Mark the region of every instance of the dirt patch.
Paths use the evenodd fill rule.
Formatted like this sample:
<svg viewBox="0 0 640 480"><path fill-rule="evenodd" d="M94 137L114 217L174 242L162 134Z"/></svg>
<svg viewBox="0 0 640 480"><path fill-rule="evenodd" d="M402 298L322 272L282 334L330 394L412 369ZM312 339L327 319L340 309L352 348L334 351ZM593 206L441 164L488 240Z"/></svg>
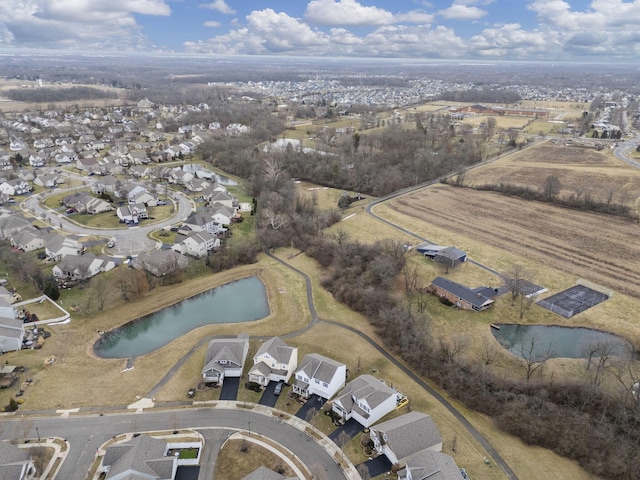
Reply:
<svg viewBox="0 0 640 480"><path fill-rule="evenodd" d="M640 299L640 246L635 240L640 230L640 225L627 219L566 209L542 203L526 201L494 193L438 185L392 201L391 208L452 232L554 268L589 280Z"/></svg>

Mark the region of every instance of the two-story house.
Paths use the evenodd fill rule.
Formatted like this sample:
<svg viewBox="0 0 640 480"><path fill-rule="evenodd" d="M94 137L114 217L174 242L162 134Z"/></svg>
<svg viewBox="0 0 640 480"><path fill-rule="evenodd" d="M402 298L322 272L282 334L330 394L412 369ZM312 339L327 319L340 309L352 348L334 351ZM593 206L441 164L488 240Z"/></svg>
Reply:
<svg viewBox="0 0 640 480"><path fill-rule="evenodd" d="M288 382L297 366L298 349L287 345L280 337L273 337L262 344L253 359L253 365L249 372L249 381L258 383L265 386L271 381L281 381Z"/></svg>
<svg viewBox="0 0 640 480"><path fill-rule="evenodd" d="M393 465L397 465L401 468L405 466L405 461L409 458L426 449L438 452L442 451L443 440L435 424L430 416L421 412L413 411L406 414L372 426L370 432L370 437L374 444L374 448L378 455L385 455Z"/></svg>
<svg viewBox="0 0 640 480"><path fill-rule="evenodd" d="M202 231L198 232L193 232L180 242L173 245L172 249L182 254L193 256L199 258L205 256L215 248L220 247L220 239L216 236L206 231Z"/></svg>
<svg viewBox="0 0 640 480"><path fill-rule="evenodd" d="M249 338L248 334L240 334L237 338L225 339L214 339L209 342L206 352L204 365L202 371L203 382L223 384L225 378L241 377L248 352L249 346Z"/></svg>
<svg viewBox="0 0 640 480"><path fill-rule="evenodd" d="M397 404L398 397L398 393L381 380L366 374L358 377L347 384L333 402L332 409L335 413L339 414L345 421L352 418L362 425L367 428L375 423L384 416L394 410Z"/></svg>
<svg viewBox="0 0 640 480"><path fill-rule="evenodd" d="M293 392L305 398L309 398L312 395L317 395L327 400L331 398L345 385L346 379L346 365L321 355L313 353L307 355L303 358L295 375L295 380L293 384Z"/></svg>
<svg viewBox="0 0 640 480"><path fill-rule="evenodd" d="M429 450L425 450L407 460L406 467L398 471L398 480L464 480L469 477L463 477L461 472L454 459L449 455Z"/></svg>

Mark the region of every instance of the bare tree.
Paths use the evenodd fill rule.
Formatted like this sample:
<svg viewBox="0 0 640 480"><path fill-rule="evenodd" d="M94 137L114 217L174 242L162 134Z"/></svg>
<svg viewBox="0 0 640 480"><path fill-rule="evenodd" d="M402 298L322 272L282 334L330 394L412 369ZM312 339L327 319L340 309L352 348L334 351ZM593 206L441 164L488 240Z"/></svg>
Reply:
<svg viewBox="0 0 640 480"><path fill-rule="evenodd" d="M448 362L455 363L458 356L466 349L470 342L469 338L467 334L456 334L448 341L443 338L440 338L440 349L443 356Z"/></svg>
<svg viewBox="0 0 640 480"><path fill-rule="evenodd" d="M530 272L525 267L520 264L512 264L504 275L504 280L506 288L508 289L511 295L511 305L514 306L516 300L520 294L524 292L527 284L530 283L532 276Z"/></svg>
<svg viewBox="0 0 640 480"><path fill-rule="evenodd" d="M494 342L486 341L481 343L479 351L479 355L481 359L485 366L487 366L495 362L500 352L500 347Z"/></svg>
<svg viewBox="0 0 640 480"><path fill-rule="evenodd" d="M544 366L548 359L552 358L554 354L551 344L542 352L540 352L540 342L537 336L533 335L524 340L520 345L518 350L525 363L525 374L527 383L535 373Z"/></svg>
<svg viewBox="0 0 640 480"><path fill-rule="evenodd" d="M341 246L346 242L349 240L349 234L344 229L338 228L331 236L331 238L336 241L336 243L340 246Z"/></svg>
<svg viewBox="0 0 640 480"><path fill-rule="evenodd" d="M591 373L591 382L595 387L600 385L607 370L612 366L611 361L617 352L621 350L621 345L617 342L596 340L595 342L592 342L585 346L583 350L587 357L586 370Z"/></svg>
<svg viewBox="0 0 640 480"><path fill-rule="evenodd" d="M543 185L543 194L544 198L548 201L553 201L560 191L561 187L561 183L558 177L552 174L547 177Z"/></svg>
<svg viewBox="0 0 640 480"><path fill-rule="evenodd" d="M530 307L534 302L536 296L532 293L527 294L527 291L521 291L518 296L519 310L519 319L523 319L525 313Z"/></svg>
<svg viewBox="0 0 640 480"><path fill-rule="evenodd" d="M418 312L421 313L425 311L427 303L428 294L428 288L424 287L414 289L417 294L416 300L417 299L416 307Z"/></svg>
<svg viewBox="0 0 640 480"><path fill-rule="evenodd" d="M371 478L369 471L367 467L363 462L356 467L357 472L362 480L370 480Z"/></svg>

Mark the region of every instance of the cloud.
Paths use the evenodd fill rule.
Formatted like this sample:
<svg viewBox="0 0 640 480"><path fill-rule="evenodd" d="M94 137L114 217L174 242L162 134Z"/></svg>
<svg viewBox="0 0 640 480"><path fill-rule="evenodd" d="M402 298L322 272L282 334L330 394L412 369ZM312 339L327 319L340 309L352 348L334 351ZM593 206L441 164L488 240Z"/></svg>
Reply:
<svg viewBox="0 0 640 480"><path fill-rule="evenodd" d="M481 34L471 37L468 43L478 55L489 56L504 56L508 58L533 56L541 54L548 54L558 49L560 45L557 41L557 36L549 33L536 30L532 31L526 31L517 23L511 23L483 30Z"/></svg>
<svg viewBox="0 0 640 480"><path fill-rule="evenodd" d="M468 2L458 1L454 1L452 5L446 9L440 11L437 13L445 19L460 20L476 20L488 14L486 11L474 6L469 5Z"/></svg>
<svg viewBox="0 0 640 480"><path fill-rule="evenodd" d="M205 21L203 24L203 26L211 28L216 28L221 26L222 25L220 22L216 21Z"/></svg>
<svg viewBox="0 0 640 480"><path fill-rule="evenodd" d="M215 0L209 4L202 5L202 7L211 9L219 12L225 14L234 14L237 12L226 4L225 0Z"/></svg>
<svg viewBox="0 0 640 480"><path fill-rule="evenodd" d="M137 49L149 46L142 34L133 14L166 16L171 13L171 9L164 0L1 0L0 5L0 44L55 48L94 48Z"/></svg>
<svg viewBox="0 0 640 480"><path fill-rule="evenodd" d="M388 25L394 23L394 17L392 13L381 8L373 6L364 6L360 4L355 0L311 0L307 6L305 14L305 18L312 23L323 25L341 26L342 25Z"/></svg>

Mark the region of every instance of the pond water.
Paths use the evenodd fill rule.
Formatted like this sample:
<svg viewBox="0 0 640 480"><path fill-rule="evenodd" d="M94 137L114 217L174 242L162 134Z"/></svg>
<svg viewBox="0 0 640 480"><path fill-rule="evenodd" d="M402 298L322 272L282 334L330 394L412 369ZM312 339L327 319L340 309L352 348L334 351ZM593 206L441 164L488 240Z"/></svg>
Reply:
<svg viewBox="0 0 640 480"><path fill-rule="evenodd" d="M611 347L613 355L628 355L631 344L622 337L607 332L581 327L568 327L548 325L533 325L499 324L500 330L491 328L492 334L504 348L519 356L529 356L529 352L532 351L531 358L587 358L589 350L595 347Z"/></svg>
<svg viewBox="0 0 640 480"><path fill-rule="evenodd" d="M153 314L143 317L104 334L94 345L95 354L103 358L129 358L150 353L198 327L210 324L247 322L266 317L270 312L265 287L257 277L249 277L213 289L191 298L182 301Z"/></svg>

